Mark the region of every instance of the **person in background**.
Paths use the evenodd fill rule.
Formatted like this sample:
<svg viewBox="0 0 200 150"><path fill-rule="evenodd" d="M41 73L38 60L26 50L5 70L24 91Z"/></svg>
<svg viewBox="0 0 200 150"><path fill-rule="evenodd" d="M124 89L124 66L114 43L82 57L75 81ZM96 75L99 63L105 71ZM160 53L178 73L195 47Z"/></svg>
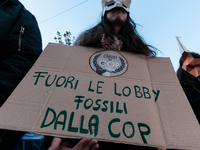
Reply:
<svg viewBox="0 0 200 150"><path fill-rule="evenodd" d="M131 19L129 14L130 8L131 0L102 0L102 4L103 14L101 18L101 21L95 26L90 29L89 29L84 32L78 37L74 43L74 45L83 46L94 47L106 49L110 50L125 51L131 52L139 54L143 54L147 56L156 56L156 51L157 49L152 46L148 45L139 34L136 29L136 23Z"/></svg>
<svg viewBox="0 0 200 150"><path fill-rule="evenodd" d="M7 99L35 62L41 53L42 51L42 43L40 31L36 20L34 16L27 10L25 8L18 0L0 0L0 54L0 106L2 106ZM18 131L5 130L1 129L0 132L0 149L2 150L6 149L7 150L39 150L43 142L44 136L31 133L26 133Z"/></svg>
<svg viewBox="0 0 200 150"><path fill-rule="evenodd" d="M130 9L131 0L102 0L102 4L103 14L99 23L95 26L87 30L81 34L73 44L79 46L84 46L102 48L106 50L125 51L132 52L138 54L142 54L146 56L152 57L156 57L156 48L145 43L143 39L139 34L136 29L136 25L134 21L130 17L129 13ZM84 138L80 141L72 139L68 139L54 138L51 147L48 149L51 150L98 150L96 149L103 150L112 149L116 150L120 150L124 149L129 150L157 150L158 148L143 147L139 146L111 143L113 142L103 142L88 138ZM165 149L159 148L161 150Z"/></svg>
<svg viewBox="0 0 200 150"><path fill-rule="evenodd" d="M200 123L200 56L198 53L190 52L185 52L187 51L183 52L182 56L179 61L179 67L177 71L177 76L182 87L188 99L195 114L199 123Z"/></svg>

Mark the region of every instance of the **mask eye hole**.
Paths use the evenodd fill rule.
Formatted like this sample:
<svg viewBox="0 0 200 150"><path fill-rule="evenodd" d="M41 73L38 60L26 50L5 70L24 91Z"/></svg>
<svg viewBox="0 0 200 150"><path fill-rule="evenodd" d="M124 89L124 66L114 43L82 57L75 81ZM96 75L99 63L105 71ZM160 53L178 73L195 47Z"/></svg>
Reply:
<svg viewBox="0 0 200 150"><path fill-rule="evenodd" d="M187 66L190 68L194 68L194 66L192 65Z"/></svg>
<svg viewBox="0 0 200 150"><path fill-rule="evenodd" d="M108 7L114 5L116 3L112 3L107 5Z"/></svg>
<svg viewBox="0 0 200 150"><path fill-rule="evenodd" d="M127 7L127 6L123 4L122 4L126 9Z"/></svg>

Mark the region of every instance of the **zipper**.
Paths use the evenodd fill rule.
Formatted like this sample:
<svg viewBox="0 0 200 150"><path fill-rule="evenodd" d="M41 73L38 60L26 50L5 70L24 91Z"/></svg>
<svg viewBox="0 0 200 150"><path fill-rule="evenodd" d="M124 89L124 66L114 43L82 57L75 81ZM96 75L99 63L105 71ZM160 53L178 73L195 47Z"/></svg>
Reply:
<svg viewBox="0 0 200 150"><path fill-rule="evenodd" d="M25 30L25 29L22 25L19 33L19 40L18 47L18 51L21 51L21 47L22 35L24 34Z"/></svg>

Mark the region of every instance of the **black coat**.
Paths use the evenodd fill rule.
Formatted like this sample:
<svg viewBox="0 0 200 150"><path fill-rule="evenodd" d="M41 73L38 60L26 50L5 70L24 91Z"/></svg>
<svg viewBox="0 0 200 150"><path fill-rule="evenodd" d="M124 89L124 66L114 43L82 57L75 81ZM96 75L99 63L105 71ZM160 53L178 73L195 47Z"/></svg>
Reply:
<svg viewBox="0 0 200 150"><path fill-rule="evenodd" d="M2 3L2 0L0 2L0 41L0 106L3 104L11 93L19 83L37 59L42 51L42 43L40 31L36 20L34 16L27 10L24 7L18 0L7 0ZM24 28L24 32L20 34L21 28ZM18 50L20 46L22 50ZM21 45L20 42L20 35L21 37Z"/></svg>
<svg viewBox="0 0 200 150"><path fill-rule="evenodd" d="M180 83L188 99L195 114L200 125L200 92L198 91L194 88L187 82L186 81L184 82L180 81ZM199 83L200 85L200 82Z"/></svg>
<svg viewBox="0 0 200 150"><path fill-rule="evenodd" d="M36 20L34 16L27 10L24 7L18 0L0 0L0 106L2 106L5 101L23 78L38 58L42 51L42 43L40 31ZM4 140L5 141L9 139L9 143L6 145L12 145L11 143L23 135L23 133L10 131L5 132L1 130L4 135L0 134L1 142L0 148L7 146L2 146L2 143L5 144Z"/></svg>

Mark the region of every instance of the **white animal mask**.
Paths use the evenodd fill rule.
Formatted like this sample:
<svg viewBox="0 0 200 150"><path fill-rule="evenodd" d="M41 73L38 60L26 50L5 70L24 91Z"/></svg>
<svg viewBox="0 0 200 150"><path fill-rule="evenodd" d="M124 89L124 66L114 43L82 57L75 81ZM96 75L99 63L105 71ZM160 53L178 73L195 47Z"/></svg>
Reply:
<svg viewBox="0 0 200 150"><path fill-rule="evenodd" d="M104 16L105 12L110 10L116 7L119 7L124 8L127 12L131 11L129 10L130 8L131 0L102 0L102 6L103 14Z"/></svg>

